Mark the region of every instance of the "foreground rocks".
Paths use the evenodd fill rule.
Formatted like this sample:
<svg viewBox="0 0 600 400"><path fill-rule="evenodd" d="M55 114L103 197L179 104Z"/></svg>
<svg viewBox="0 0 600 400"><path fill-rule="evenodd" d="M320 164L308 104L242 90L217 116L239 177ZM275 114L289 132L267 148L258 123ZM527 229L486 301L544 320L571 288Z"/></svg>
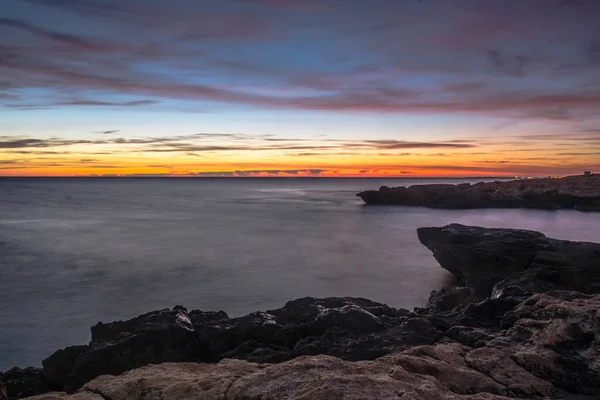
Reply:
<svg viewBox="0 0 600 400"><path fill-rule="evenodd" d="M365 203L373 205L390 205L421 206L435 208L462 209L483 208L507 208L576 209L582 211L600 211L600 173L591 175L572 176L559 179L537 179L508 181L482 182L473 185L466 183L456 185L450 184L437 184L415 185L408 187L391 187L383 186L378 191L372 190L364 191L357 194Z"/></svg>
<svg viewBox="0 0 600 400"><path fill-rule="evenodd" d="M60 350L43 361L43 369L14 369L0 376L0 400L4 384L8 399L53 391L36 399L176 399L191 398L214 399L451 399L600 399L600 270L600 244L553 240L537 232L503 229L489 229L452 224L441 228L419 228L420 241L432 250L440 264L463 280L464 287L445 287L432 293L426 306L410 312L360 298L305 298L291 301L281 308L230 319L224 312L189 311L182 307L151 312L126 321L93 325L91 343Z"/></svg>
<svg viewBox="0 0 600 400"><path fill-rule="evenodd" d="M348 362L329 356L306 356L276 365L255 364L236 360L225 360L215 365L180 363L169 363L147 367L132 371L118 377L108 376L100 377L87 384L75 395L66 397L60 393L46 395L31 399L113 400L161 398L168 399L188 399L192 397L206 399L246 399L277 400L283 399L326 400L339 398L350 399L412 399L416 400L453 399L488 400L508 398L491 392L509 393L505 386L467 366L462 347L445 349L418 348L419 356L400 354L371 361ZM464 380L464 393L454 392L458 388L452 383L456 377ZM552 389L547 382L536 382L534 377L527 376L543 391ZM430 373L416 374L410 370L426 370Z"/></svg>
<svg viewBox="0 0 600 400"><path fill-rule="evenodd" d="M170 399L200 398L205 399L352 399L502 399L506 398L571 399L597 399L600 394L599 342L596 334L600 328L600 295L590 296L568 291L534 295L504 314L497 329L485 330L489 338L479 346L467 345L447 338L434 345L418 346L402 351L396 351L372 361L346 361L329 355L304 356L278 364L260 364L228 359L215 364L167 363L139 368L118 376L104 375L85 384L76 394L53 393L34 398L39 399Z"/></svg>
<svg viewBox="0 0 600 400"><path fill-rule="evenodd" d="M126 371L153 363L194 361L199 362L216 362L224 358L233 358L263 363L280 362L304 355L326 354L348 360L367 360L418 345L431 344L440 341L443 335L426 319L406 310L399 310L369 300L357 298L305 298L288 302L285 306L279 309L253 313L237 318L230 318L223 312L188 311L181 306L145 314L127 321L97 324L91 328L92 338L89 345L71 347L58 351L43 361L43 368L38 377L45 385L72 392L97 376L105 374L117 375ZM12 396L18 396L20 392L11 391Z"/></svg>

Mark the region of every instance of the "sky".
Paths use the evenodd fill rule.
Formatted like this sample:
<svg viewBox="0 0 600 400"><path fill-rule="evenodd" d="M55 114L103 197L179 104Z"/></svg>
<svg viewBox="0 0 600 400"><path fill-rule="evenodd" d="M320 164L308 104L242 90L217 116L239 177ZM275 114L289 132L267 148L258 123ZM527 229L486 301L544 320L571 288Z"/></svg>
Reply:
<svg viewBox="0 0 600 400"><path fill-rule="evenodd" d="M600 170L600 0L81 0L0 0L0 176L138 176L142 175L223 176L376 176L397 177L444 176L560 176Z"/></svg>

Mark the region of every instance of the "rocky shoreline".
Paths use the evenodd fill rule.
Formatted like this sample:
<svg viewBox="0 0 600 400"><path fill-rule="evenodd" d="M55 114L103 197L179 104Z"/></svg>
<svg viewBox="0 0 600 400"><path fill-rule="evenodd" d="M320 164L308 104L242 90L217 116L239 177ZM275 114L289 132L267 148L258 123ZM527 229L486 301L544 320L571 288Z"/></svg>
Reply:
<svg viewBox="0 0 600 400"><path fill-rule="evenodd" d="M466 183L456 185L450 184L438 184L416 185L408 187L391 187L384 186L377 190L364 191L357 194L367 205L396 205L451 209L502 208L566 209L575 209L581 211L600 211L600 174L588 174L590 175L571 176L558 179L549 178L506 181L482 182L473 185Z"/></svg>
<svg viewBox="0 0 600 400"><path fill-rule="evenodd" d="M181 306L145 314L129 320L97 324L91 328L91 343L57 351L43 361L43 368L13 369L0 374L0 399L39 395L35 399L103 400L136 399L346 399L458 399L485 400L513 398L532 399L600 399L600 244L551 239L538 232L509 229L490 229L453 224L443 227L418 229L419 240L431 250L441 266L456 275L464 286L443 288L432 292L426 307L409 311L359 298L306 298L290 301L281 308L230 319L224 312L189 311Z"/></svg>

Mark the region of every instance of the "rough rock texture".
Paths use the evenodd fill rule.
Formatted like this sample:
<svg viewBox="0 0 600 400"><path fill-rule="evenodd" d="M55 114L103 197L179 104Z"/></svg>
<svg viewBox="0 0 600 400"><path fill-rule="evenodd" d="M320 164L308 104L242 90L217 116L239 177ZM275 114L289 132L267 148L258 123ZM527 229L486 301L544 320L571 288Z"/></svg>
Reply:
<svg viewBox="0 0 600 400"><path fill-rule="evenodd" d="M44 369L14 369L0 376L0 394L3 382L9 399L58 389L75 394L59 392L42 395L36 399L112 400L123 399L302 399L494 399L504 398L592 400L600 397L600 244L559 241L536 232L504 229L487 229L453 224L440 228L421 228L418 233L423 244L430 248L441 265L461 278L466 287L448 287L432 292L427 305L412 312L357 298L307 298L291 301L281 308L230 319L224 312L188 311L182 307L148 313L132 319L92 326L92 341L86 346L71 347L57 352L42 362Z"/></svg>
<svg viewBox="0 0 600 400"><path fill-rule="evenodd" d="M326 354L350 360L374 359L391 352L419 345L435 343L444 336L428 320L406 310L399 310L369 300L357 298L304 298L289 302L280 309L253 313L237 318L230 318L223 312L188 311L179 305L173 309L151 312L129 320L98 324L92 327L92 340L88 346L76 346L58 351L43 361L43 377L57 387L71 392L101 374L117 374L152 363L193 361L216 362L224 358L235 358L256 362L279 362L303 355Z"/></svg>
<svg viewBox="0 0 600 400"><path fill-rule="evenodd" d="M56 389L60 387L50 385L44 377L43 377L41 369L30 367L22 369L22 368L15 367L3 373L0 373L0 400L7 398L14 398L25 397L40 393L48 392Z"/></svg>
<svg viewBox="0 0 600 400"><path fill-rule="evenodd" d="M501 379L497 381L467 365L465 358L468 354L467 349L458 346L451 348L416 348L415 355L402 353L372 361L349 362L328 356L306 356L275 365L256 364L235 360L224 360L215 365L184 363L168 363L136 369L119 376L101 376L88 383L76 395L64 397L62 392L29 399L58 399L81 400L75 396L100 394L104 399L118 400L125 399L186 399L193 398L206 399L272 400L287 399L317 400L344 399L398 399L429 400L456 399L485 400L506 399L505 395L516 396L509 387L531 393L552 394L552 386L528 373L514 364L495 368L495 375Z"/></svg>
<svg viewBox="0 0 600 400"><path fill-rule="evenodd" d="M493 399L503 396L515 398L532 398L597 399L600 395L600 296L564 291L557 291L530 296L496 315L497 325L473 328L457 325L445 330L446 338L433 345L415 346L403 351L391 350L389 354L372 361L349 361L327 355L305 356L278 364L259 364L238 360L223 360L217 364L167 363L135 369L118 376L103 375L85 384L72 399L85 399L96 394L105 399L203 398L208 399L318 399L327 397L350 399L392 398L399 393L407 399ZM425 319L411 318L402 323L423 327ZM64 398L65 394L58 393L36 398ZM462 339L477 336L480 343L471 343ZM480 306L471 304L457 307L453 311Z"/></svg>
<svg viewBox="0 0 600 400"><path fill-rule="evenodd" d="M432 251L434 256L441 266L460 278L467 287L474 289L476 294L481 297L487 296L500 297L501 292L509 288L518 287L524 293L540 293L552 290L564 289L588 293L600 293L600 243L573 242L548 238L539 232L511 229L493 229L455 224L451 224L443 227L418 228L419 241Z"/></svg>
<svg viewBox="0 0 600 400"><path fill-rule="evenodd" d="M391 187L383 186L378 191L372 190L364 191L357 194L365 203L375 205L389 205L422 206L434 208L464 209L479 208L525 208L558 209L565 208L583 211L600 211L600 173L591 175L572 176L559 179L539 179L506 181L482 182L472 185L466 183L457 185L442 184L415 185L408 187Z"/></svg>

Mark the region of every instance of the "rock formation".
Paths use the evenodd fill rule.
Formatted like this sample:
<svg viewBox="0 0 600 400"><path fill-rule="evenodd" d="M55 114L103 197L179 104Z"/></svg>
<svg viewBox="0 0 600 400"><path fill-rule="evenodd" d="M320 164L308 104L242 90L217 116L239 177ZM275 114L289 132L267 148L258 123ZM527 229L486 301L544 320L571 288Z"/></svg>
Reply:
<svg viewBox="0 0 600 400"><path fill-rule="evenodd" d="M434 208L461 209L486 208L507 208L576 209L582 211L600 211L600 173L590 175L572 176L559 179L548 178L507 181L481 182L473 185L466 183L456 185L450 184L437 184L415 185L408 187L391 187L383 186L378 191L374 190L363 191L357 194L366 203L372 205L389 205L420 206Z"/></svg>
<svg viewBox="0 0 600 400"><path fill-rule="evenodd" d="M281 308L230 319L224 312L188 311L182 307L151 312L132 319L94 325L90 344L59 350L43 361L43 369L13 369L0 376L0 397L14 398L52 391L34 398L79 400L94 399L270 399L490 399L512 398L535 399L599 399L600 391L600 244L559 241L536 232L506 229L488 229L454 224L439 228L422 228L417 232L422 243L431 249L441 265L461 278L465 287L448 287L433 291L426 306L412 311L395 309L369 300L357 298L307 298L291 301Z"/></svg>
<svg viewBox="0 0 600 400"><path fill-rule="evenodd" d="M453 224L440 228L418 228L419 241L432 251L434 256L441 266L462 280L465 286L472 288L481 296L498 297L502 291L515 286L526 292L537 293L560 289L572 290L587 293L600 293L600 244L551 239L538 232L512 229L490 229Z"/></svg>

